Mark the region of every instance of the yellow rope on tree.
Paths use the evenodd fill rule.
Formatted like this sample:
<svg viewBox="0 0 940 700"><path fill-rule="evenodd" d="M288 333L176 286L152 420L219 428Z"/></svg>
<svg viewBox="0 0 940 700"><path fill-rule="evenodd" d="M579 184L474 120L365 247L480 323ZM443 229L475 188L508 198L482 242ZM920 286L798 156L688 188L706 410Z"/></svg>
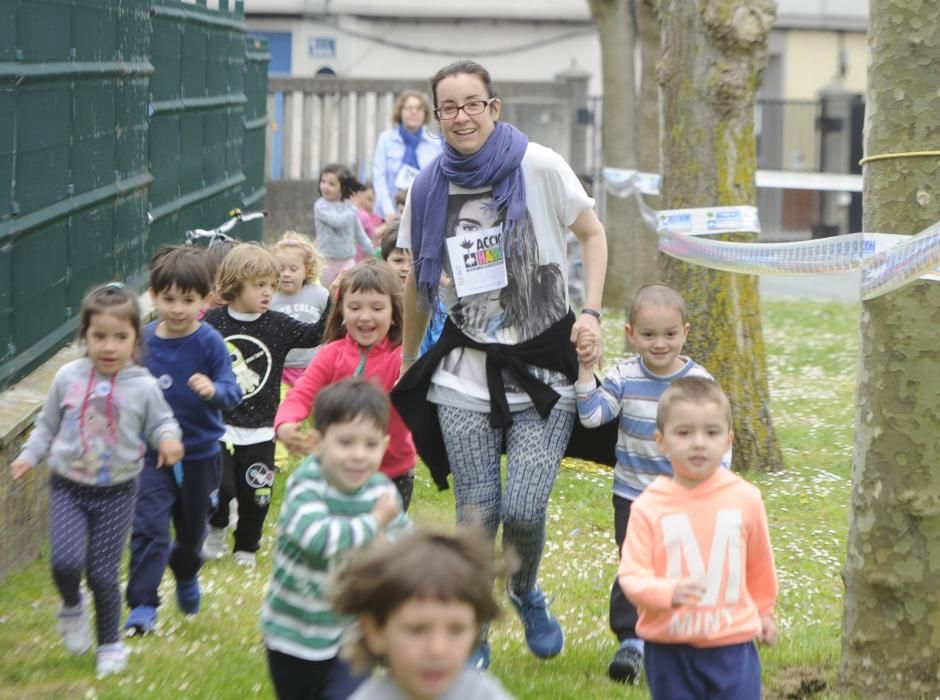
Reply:
<svg viewBox="0 0 940 700"><path fill-rule="evenodd" d="M940 157L940 151L918 151L914 152L908 152L890 153L863 157L859 162L860 166L872 161L885 160L899 158L925 157L936 156Z"/></svg>

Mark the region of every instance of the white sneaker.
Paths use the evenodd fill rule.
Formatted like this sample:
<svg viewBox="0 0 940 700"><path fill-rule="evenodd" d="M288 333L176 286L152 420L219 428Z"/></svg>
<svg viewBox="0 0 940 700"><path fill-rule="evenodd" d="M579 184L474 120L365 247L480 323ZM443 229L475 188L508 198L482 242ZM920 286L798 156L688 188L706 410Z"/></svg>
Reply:
<svg viewBox="0 0 940 700"><path fill-rule="evenodd" d="M227 528L217 528L209 526L209 530L203 545L202 552L204 560L212 560L220 558L225 553Z"/></svg>
<svg viewBox="0 0 940 700"><path fill-rule="evenodd" d="M254 568L256 564L256 556L254 552L240 551L236 551L234 554L234 559L238 564L247 568Z"/></svg>
<svg viewBox="0 0 940 700"><path fill-rule="evenodd" d="M87 652L92 643L92 639L87 610L83 601L75 608L68 608L63 605L59 610L57 614L58 619L57 628L62 637L64 647L72 654L81 655Z"/></svg>
<svg viewBox="0 0 940 700"><path fill-rule="evenodd" d="M120 673L126 669L128 657L127 650L119 641L118 643L100 645L96 653L96 676L100 678L110 675Z"/></svg>

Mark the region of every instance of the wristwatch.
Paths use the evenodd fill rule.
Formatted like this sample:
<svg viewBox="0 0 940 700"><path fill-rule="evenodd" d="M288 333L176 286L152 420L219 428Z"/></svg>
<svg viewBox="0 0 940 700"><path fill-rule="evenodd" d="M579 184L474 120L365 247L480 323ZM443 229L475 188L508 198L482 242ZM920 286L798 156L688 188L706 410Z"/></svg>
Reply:
<svg viewBox="0 0 940 700"><path fill-rule="evenodd" d="M601 315L600 311L594 309L588 308L582 308L580 314L586 314L592 316L600 323L601 319Z"/></svg>

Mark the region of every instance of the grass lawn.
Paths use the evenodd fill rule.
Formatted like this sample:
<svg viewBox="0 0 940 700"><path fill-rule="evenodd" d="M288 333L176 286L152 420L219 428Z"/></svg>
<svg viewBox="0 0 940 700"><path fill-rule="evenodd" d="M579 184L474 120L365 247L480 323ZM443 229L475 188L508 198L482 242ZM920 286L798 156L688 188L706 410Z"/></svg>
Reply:
<svg viewBox="0 0 940 700"><path fill-rule="evenodd" d="M781 590L778 606L779 645L761 652L767 697L845 697L832 690L838 665L842 589L840 570L845 550L852 450L858 304L771 300L763 303L774 420L788 468L780 474L748 474L762 489L769 516ZM0 698L212 698L273 697L257 626L260 605L270 573L274 526L281 493L278 489L268 520L258 568L248 573L228 557L203 568L203 610L189 619L177 612L171 576L164 580L158 632L148 637L128 640L132 652L128 671L121 676L96 682L93 655L71 657L63 650L53 624L58 601L45 558L7 578L0 592ZM510 609L494 626L491 637L494 654L491 670L518 699L554 699L647 698L645 687L626 688L606 680L606 666L616 646L607 625L607 594L618 563L613 541L610 472L587 463L565 461L552 496L541 579L568 636L563 655L547 663L534 658L526 650L519 625ZM411 515L419 523L453 523L453 493L436 491L426 471L419 469ZM616 322L607 322L609 359L624 346Z"/></svg>

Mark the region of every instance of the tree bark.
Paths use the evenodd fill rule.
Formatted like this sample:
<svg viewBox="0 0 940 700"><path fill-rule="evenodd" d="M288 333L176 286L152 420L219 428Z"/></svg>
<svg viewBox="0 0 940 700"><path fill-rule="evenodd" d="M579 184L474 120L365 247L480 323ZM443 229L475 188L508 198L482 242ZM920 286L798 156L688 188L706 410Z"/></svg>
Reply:
<svg viewBox="0 0 940 700"><path fill-rule="evenodd" d="M761 73L767 62L767 40L776 11L774 0L659 0L662 49L659 77L662 94L663 206L668 209L722 205L756 205L756 149L753 114ZM772 471L783 467L782 456L770 416L765 351L761 325L756 277L709 270L660 255L660 269L665 282L678 289L687 299L692 330L684 352L709 369L726 391L733 407L735 440L733 467L740 472L752 467ZM754 239L754 235L736 234L726 240Z"/></svg>
<svg viewBox="0 0 940 700"><path fill-rule="evenodd" d="M644 172L661 173L660 142L660 110L657 71L660 54L660 29L658 17L650 0L636 0L637 35L640 45L640 88L637 115L637 159L638 169ZM639 287L659 281L659 272L657 268L658 250L658 235L637 216L633 234L634 244L631 253L631 265L632 275L628 278L625 291L627 300L631 300ZM647 195L644 200L653 208L660 209L660 198Z"/></svg>
<svg viewBox="0 0 940 700"><path fill-rule="evenodd" d="M635 35L632 8L633 0L589 0L589 5L600 39L604 95L602 121L603 150L605 166L634 169L636 162L636 96L634 55ZM641 225L634 201L615 197L607 197L604 219L608 251L608 264L604 295L604 305L620 309L624 307L630 290L635 288L636 265L635 260L635 229Z"/></svg>
<svg viewBox="0 0 940 700"><path fill-rule="evenodd" d="M845 592L842 629L841 683L864 698L932 697L940 693L940 590L937 583L940 570L940 374L937 363L940 328L940 283L919 281L863 304L862 311L852 498L847 558L843 573ZM865 138L866 156L937 149L940 130L940 4L917 0L871 0L869 23L869 60ZM864 230L914 233L940 219L940 157L876 160L863 166Z"/></svg>

